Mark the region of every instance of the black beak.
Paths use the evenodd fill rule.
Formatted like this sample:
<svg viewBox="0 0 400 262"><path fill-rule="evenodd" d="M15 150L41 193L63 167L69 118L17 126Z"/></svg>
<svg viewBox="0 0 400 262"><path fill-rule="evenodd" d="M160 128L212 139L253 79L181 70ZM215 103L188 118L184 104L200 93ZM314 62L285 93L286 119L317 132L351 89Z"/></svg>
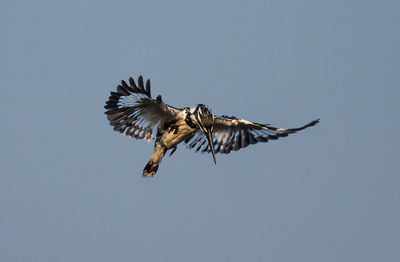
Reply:
<svg viewBox="0 0 400 262"><path fill-rule="evenodd" d="M211 149L214 162L216 164L215 152L214 149L213 140L211 128L207 128L205 134L207 138L209 145Z"/></svg>

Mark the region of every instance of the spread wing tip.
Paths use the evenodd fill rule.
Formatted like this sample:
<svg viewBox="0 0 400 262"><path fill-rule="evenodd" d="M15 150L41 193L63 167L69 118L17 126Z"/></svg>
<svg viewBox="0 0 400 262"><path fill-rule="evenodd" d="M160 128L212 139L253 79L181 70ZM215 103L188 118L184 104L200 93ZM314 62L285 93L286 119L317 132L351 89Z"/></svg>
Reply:
<svg viewBox="0 0 400 262"><path fill-rule="evenodd" d="M138 98L141 97L151 99L150 80L146 80L146 87L144 84L142 74L138 78L138 83L137 85L132 77L129 78L129 86L126 81L122 80L120 85L117 86L117 91L111 91L108 99L104 107L107 118L114 130L137 139L144 139L150 141L152 140L152 135L153 131L151 127L147 125L142 125L142 119L145 119L145 116L141 114L137 104Z"/></svg>
<svg viewBox="0 0 400 262"><path fill-rule="evenodd" d="M318 118L312 121L307 125L312 126L313 126L320 122L320 118Z"/></svg>
<svg viewBox="0 0 400 262"><path fill-rule="evenodd" d="M110 125L114 127L114 130L137 139L145 139L149 141L154 138L155 132L159 125L174 118L178 113L180 109L172 107L162 102L161 95L155 101L151 97L151 90L149 78L146 82L141 74L136 81L131 77L126 81L122 80L120 85L117 86L117 90L110 92L110 95L104 106L106 115Z"/></svg>
<svg viewBox="0 0 400 262"><path fill-rule="evenodd" d="M319 123L320 122L320 118L318 118L300 127L296 128L289 128L289 129L273 127L268 125L266 125L266 128L282 134L287 133L285 134L295 133L299 131L303 130L307 128L315 125Z"/></svg>
<svg viewBox="0 0 400 262"><path fill-rule="evenodd" d="M304 129L315 125L319 123L320 122L320 118L319 118L317 119L316 119L301 127L296 130L297 131L303 130Z"/></svg>

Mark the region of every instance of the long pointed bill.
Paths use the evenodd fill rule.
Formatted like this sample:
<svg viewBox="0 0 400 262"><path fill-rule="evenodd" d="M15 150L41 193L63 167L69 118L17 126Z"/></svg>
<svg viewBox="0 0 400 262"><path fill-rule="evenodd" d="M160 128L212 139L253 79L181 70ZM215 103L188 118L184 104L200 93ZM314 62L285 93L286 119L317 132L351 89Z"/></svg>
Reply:
<svg viewBox="0 0 400 262"><path fill-rule="evenodd" d="M212 133L211 129L207 128L209 129L205 129L207 130L206 135L209 145L211 149L214 162L216 165L216 160L214 148L213 141Z"/></svg>

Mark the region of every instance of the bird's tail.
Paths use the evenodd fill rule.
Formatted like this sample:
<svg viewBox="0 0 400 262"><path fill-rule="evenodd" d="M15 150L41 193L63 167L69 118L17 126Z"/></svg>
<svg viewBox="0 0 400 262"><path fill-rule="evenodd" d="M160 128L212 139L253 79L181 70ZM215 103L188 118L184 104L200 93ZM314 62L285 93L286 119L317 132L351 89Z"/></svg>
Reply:
<svg viewBox="0 0 400 262"><path fill-rule="evenodd" d="M156 143L156 145L153 153L149 161L145 167L142 175L144 177L148 177L150 178L154 176L157 171L159 167L159 165L166 152L166 150L165 146L161 145L160 143Z"/></svg>

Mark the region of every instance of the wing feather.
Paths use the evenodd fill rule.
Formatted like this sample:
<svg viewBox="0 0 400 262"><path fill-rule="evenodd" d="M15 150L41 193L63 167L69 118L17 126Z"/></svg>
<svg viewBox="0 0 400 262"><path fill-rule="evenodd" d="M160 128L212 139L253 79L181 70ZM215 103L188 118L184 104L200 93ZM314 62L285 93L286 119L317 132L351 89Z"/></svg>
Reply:
<svg viewBox="0 0 400 262"><path fill-rule="evenodd" d="M319 122L319 119L312 121L305 125L300 127L287 129L274 127L269 125L257 123L234 117L223 116L219 117L218 116L214 118L213 130L215 153L228 154L232 151L237 151L250 145L258 143L264 143L270 140L275 140L281 137L285 137L292 133L295 133L308 127L313 126ZM185 140L189 148L195 148L195 152L211 152L210 148L203 133L201 131L197 131L194 135Z"/></svg>
<svg viewBox="0 0 400 262"><path fill-rule="evenodd" d="M132 77L129 78L129 84L122 79L121 84L117 86L117 92L111 92L110 96L104 107L107 111L105 113L110 123L110 125L114 127L114 130L136 139L144 139L150 141L154 139L155 130L161 125L175 118L181 110L168 105L158 100L151 99L151 91L150 82L149 78L144 86L143 76L139 76L137 85Z"/></svg>

